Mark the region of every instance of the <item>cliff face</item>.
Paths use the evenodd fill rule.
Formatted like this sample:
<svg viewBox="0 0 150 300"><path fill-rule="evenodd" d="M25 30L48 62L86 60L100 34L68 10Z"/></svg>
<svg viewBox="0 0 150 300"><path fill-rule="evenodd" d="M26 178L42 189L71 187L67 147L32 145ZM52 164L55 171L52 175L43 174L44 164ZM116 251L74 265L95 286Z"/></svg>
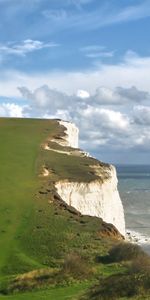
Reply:
<svg viewBox="0 0 150 300"><path fill-rule="evenodd" d="M123 206L117 189L117 179L115 167L111 165L104 165L105 173L107 176L102 181L101 170L98 165L94 165L96 166L91 166L93 173L97 175L99 179L88 182L76 182L68 180L61 180L55 183L55 186L60 197L69 205L73 207L78 210L81 214L86 215L94 216L102 218L105 222L113 224L117 228L121 234L125 236L125 223ZM60 125L65 127L63 139L60 144L64 146L78 147L78 131L77 127L73 124L68 122L60 121L59 122Z"/></svg>
<svg viewBox="0 0 150 300"><path fill-rule="evenodd" d="M79 129L72 123L65 121L61 121L63 120L59 121L59 124L65 127L64 135L65 133L63 140L59 142L60 144L60 145L64 146L68 146L74 148L78 148L78 143Z"/></svg>
<svg viewBox="0 0 150 300"><path fill-rule="evenodd" d="M61 181L56 183L57 192L64 201L69 205L75 208L84 215L87 215L101 217L104 221L108 223L112 223L119 231L123 235L125 235L125 229L124 212L122 204L117 188L117 180L115 168L111 165L109 175L109 179L108 179L102 183L98 180L87 183L81 182L82 183L77 182L73 182Z"/></svg>

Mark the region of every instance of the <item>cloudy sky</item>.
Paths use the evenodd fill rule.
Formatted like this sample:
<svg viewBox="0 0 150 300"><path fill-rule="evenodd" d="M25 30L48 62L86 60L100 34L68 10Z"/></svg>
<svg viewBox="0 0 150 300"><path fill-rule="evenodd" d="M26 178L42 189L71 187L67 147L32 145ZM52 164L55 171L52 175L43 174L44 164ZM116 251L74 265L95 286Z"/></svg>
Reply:
<svg viewBox="0 0 150 300"><path fill-rule="evenodd" d="M0 0L0 117L17 117L60 118L73 121L80 129L80 146L102 160L107 162L128 164L133 163L150 164L150 41L149 37L150 19L150 0L19 0Z"/></svg>

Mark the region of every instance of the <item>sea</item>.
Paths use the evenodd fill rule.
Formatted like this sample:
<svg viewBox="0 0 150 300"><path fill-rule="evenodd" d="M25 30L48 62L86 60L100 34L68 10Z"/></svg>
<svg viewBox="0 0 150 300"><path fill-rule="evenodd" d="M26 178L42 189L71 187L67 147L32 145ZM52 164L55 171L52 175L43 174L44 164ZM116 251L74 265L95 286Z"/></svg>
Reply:
<svg viewBox="0 0 150 300"><path fill-rule="evenodd" d="M123 204L125 213L126 231L126 238L136 243L140 244L145 251L150 254L150 165L117 165L116 167L118 179L118 187L119 191Z"/></svg>

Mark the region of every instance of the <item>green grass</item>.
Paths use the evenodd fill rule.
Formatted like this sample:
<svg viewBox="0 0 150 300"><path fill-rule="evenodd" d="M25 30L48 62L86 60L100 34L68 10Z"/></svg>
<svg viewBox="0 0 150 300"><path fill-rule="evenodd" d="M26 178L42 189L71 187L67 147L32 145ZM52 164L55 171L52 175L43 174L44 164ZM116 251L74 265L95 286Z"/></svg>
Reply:
<svg viewBox="0 0 150 300"><path fill-rule="evenodd" d="M89 284L90 283L79 283L81 284L76 284L66 287L60 287L48 289L43 291L39 291L27 293L18 294L6 296L0 296L0 300L25 300L30 299L30 300L34 299L39 300L77 300L78 297L83 294L84 291L88 288Z"/></svg>
<svg viewBox="0 0 150 300"><path fill-rule="evenodd" d="M78 157L73 157L49 151L44 151L41 146L46 140L54 135L58 135L62 134L62 130L56 121L29 119L14 119L0 118L0 188L0 285L13 280L14 276L37 269L50 268L48 267L61 269L65 258L70 253L80 254L83 258L87 260L91 268L95 265L95 256L106 254L108 249L113 242L100 237L100 232L105 226L101 219L83 216L71 210L70 211L55 197L54 180L69 178L72 180L91 181L98 177L92 173L89 165L96 163L100 165L96 160L90 158ZM54 170L54 174L46 178L39 177L43 164ZM102 168L102 181L107 175L105 171L109 165L105 165L106 168ZM17 295L18 296L8 296L4 299L25 299L17 297L25 297ZM68 287L68 293L74 293L74 288ZM42 299L39 291L35 299ZM51 290L44 293L56 293L56 290ZM58 294L62 291L58 289ZM56 295L54 299L58 299Z"/></svg>
<svg viewBox="0 0 150 300"><path fill-rule="evenodd" d="M41 122L40 120L32 120L0 119L0 139L1 143L0 148L0 163L1 167L0 180L0 232L1 236L0 241L0 260L1 272L2 274L10 257L18 251L18 242L20 231L24 221L28 219L34 209L34 195L38 182L36 172L36 163L39 151L40 144L47 135L54 131L54 127L56 127L56 123L52 122L50 127L48 121ZM46 128L49 130L45 132Z"/></svg>
<svg viewBox="0 0 150 300"><path fill-rule="evenodd" d="M21 119L0 119L0 138L1 142L0 155L1 170L0 181L0 230L1 234L0 245L0 258L1 274L12 274L24 272L43 265L55 265L55 260L63 258L65 253L79 249L83 254L90 255L99 249L100 242L96 238L96 232L100 230L102 222L96 218L83 217L84 221L79 217L71 214L57 205L53 198L54 193L53 176L48 179L38 177L42 165L47 164L54 169L57 179L66 178L78 179L78 175L84 181L94 179L95 175L88 174L87 170L93 159L87 158L78 158L43 150L40 146L45 139L59 132L56 121ZM90 242L92 237L93 243ZM50 205L49 201L53 202Z"/></svg>
<svg viewBox="0 0 150 300"><path fill-rule="evenodd" d="M128 283L127 266L122 261L104 264L96 258L107 256L111 247L117 243L110 236L114 229L98 218L94 217L84 216L66 205L59 199L54 186L55 181L66 179L73 181L88 182L97 178L90 166L97 164L101 170L101 181L106 179L109 166L91 158L78 156L70 156L52 151L43 150L42 145L54 136L60 137L63 133L63 129L55 120L15 119L0 118L0 293L0 299L10 300L37 299L71 300L90 299L87 290L92 285L96 290L100 277L105 284L107 293L107 285L119 280L121 288L123 277ZM67 151L71 149L49 142L53 149ZM47 167L51 173L48 177L41 177L43 166ZM143 294L141 299L137 296L130 299L143 300L148 296Z"/></svg>
<svg viewBox="0 0 150 300"><path fill-rule="evenodd" d="M72 181L85 182L89 182L97 179L102 182L109 176L108 173L109 165L101 162L91 157L86 157L74 155L68 155L61 153L55 152L52 150L45 151L45 149L41 150L38 162L38 166L39 170L42 165L46 165L48 169L54 171L51 175L54 180L65 179L71 180ZM55 149L62 151L67 151L69 147L65 147L57 144L58 143L53 143L49 142L50 148ZM96 176L98 175L94 174L94 170L89 166L98 165L101 171L101 176ZM51 146L52 143L52 148Z"/></svg>

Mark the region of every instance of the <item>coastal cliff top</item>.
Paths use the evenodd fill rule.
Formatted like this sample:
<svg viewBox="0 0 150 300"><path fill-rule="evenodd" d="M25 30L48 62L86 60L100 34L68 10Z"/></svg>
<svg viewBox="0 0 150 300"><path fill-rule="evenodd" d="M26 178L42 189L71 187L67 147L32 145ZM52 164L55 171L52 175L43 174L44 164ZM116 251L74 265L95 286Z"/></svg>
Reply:
<svg viewBox="0 0 150 300"><path fill-rule="evenodd" d="M47 127L47 137L41 145L41 152L38 165L40 169L39 173L44 174L51 177L54 181L63 180L82 182L88 182L97 180L103 182L111 176L112 166L106 163L104 163L92 157L87 153L80 149L75 147L71 147L70 145L78 145L78 128L74 124L69 122L65 122L61 120L49 120L49 131ZM54 127L53 133L50 133L51 123Z"/></svg>
<svg viewBox="0 0 150 300"><path fill-rule="evenodd" d="M59 198L55 188L55 181L61 179L88 181L94 180L98 177L90 166L98 165L104 173L101 177L104 179L110 166L102 163L90 157L86 157L78 149L61 146L55 140L63 138L65 128L55 120L26 119L4 118L0 118L0 139L1 143L0 152L0 163L1 167L0 178L0 229L1 233L0 246L0 270L1 278L8 280L8 274L11 281L12 276L20 274L37 269L46 268L53 268L61 269L65 256L69 253L78 251L83 257L87 257L95 263L95 257L97 252L105 254L112 243L111 238L122 238L117 230L113 225L109 226L101 218L83 216L78 212L64 204ZM73 155L57 152L54 150L73 151ZM43 146L48 144L53 150L45 150ZM105 242L105 237L110 239ZM44 171L49 173L44 174Z"/></svg>

